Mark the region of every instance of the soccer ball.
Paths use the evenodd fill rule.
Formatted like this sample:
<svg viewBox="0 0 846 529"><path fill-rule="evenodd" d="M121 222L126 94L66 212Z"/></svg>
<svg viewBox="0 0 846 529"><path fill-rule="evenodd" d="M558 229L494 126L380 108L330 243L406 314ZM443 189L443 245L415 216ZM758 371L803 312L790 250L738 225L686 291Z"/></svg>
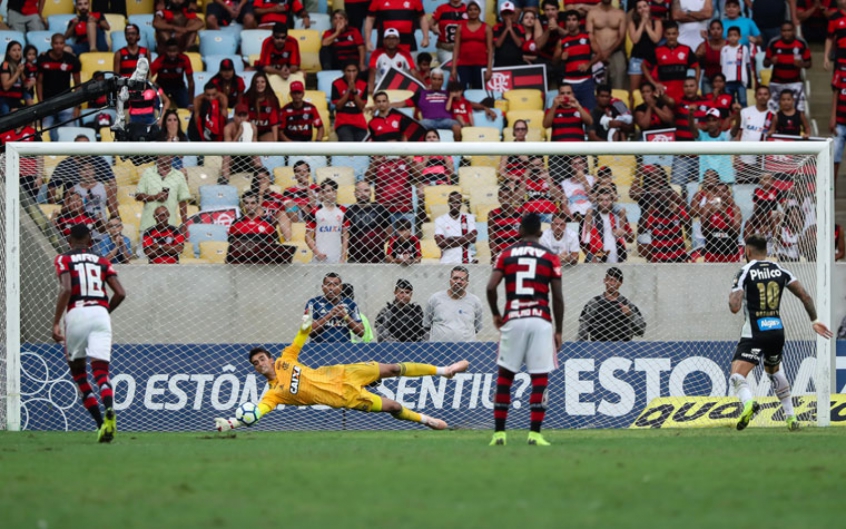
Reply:
<svg viewBox="0 0 846 529"><path fill-rule="evenodd" d="M251 426L257 422L259 418L259 411L256 405L251 402L245 402L236 409L235 416L240 422L247 426Z"/></svg>

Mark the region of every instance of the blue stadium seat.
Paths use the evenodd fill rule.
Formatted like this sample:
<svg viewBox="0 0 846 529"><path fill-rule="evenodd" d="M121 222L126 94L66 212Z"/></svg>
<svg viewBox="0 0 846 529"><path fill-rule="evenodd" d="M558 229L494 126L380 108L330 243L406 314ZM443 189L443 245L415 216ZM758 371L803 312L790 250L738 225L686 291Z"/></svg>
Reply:
<svg viewBox="0 0 846 529"><path fill-rule="evenodd" d="M140 29L141 33L145 35L147 43L154 48L156 43L155 36L155 30L152 25L154 14L139 14L137 15L131 15L127 18L129 23L137 25Z"/></svg>
<svg viewBox="0 0 846 529"><path fill-rule="evenodd" d="M323 12L318 13L310 13L310 28L305 28L302 19L298 17L295 18L295 22L294 29L311 29L319 31L322 38L324 32L332 28L331 20L331 16Z"/></svg>
<svg viewBox="0 0 846 529"><path fill-rule="evenodd" d="M414 118L415 114L415 108L411 107L405 107L401 108L398 108L397 110L412 118Z"/></svg>
<svg viewBox="0 0 846 529"><path fill-rule="evenodd" d="M93 128L85 127L64 126L56 129L58 136L58 142L73 142L76 137L81 134L87 136L91 142L96 142L96 133Z"/></svg>
<svg viewBox="0 0 846 529"><path fill-rule="evenodd" d="M297 162L301 160L307 162L311 170L312 175L314 175L316 168L327 167L327 161L325 156L289 156L287 165L293 167Z"/></svg>
<svg viewBox="0 0 846 529"><path fill-rule="evenodd" d="M68 23L77 16L74 14L58 14L56 15L51 15L47 17L48 29L51 33L60 33L64 34L67 29Z"/></svg>
<svg viewBox="0 0 846 529"><path fill-rule="evenodd" d="M438 129L437 131L440 137L440 141L446 143L450 143L454 142L454 135L452 129Z"/></svg>
<svg viewBox="0 0 846 529"><path fill-rule="evenodd" d="M8 44L13 41L17 41L19 43L23 46L27 43L26 38L24 34L20 32L16 31L6 30L2 30L0 33L0 44L4 53Z"/></svg>
<svg viewBox="0 0 846 529"><path fill-rule="evenodd" d="M224 55L231 56L235 54L238 46L237 37L230 32L218 30L205 30L199 31L200 47L200 52L202 56L217 55Z"/></svg>
<svg viewBox="0 0 846 529"><path fill-rule="evenodd" d="M207 71L202 72L194 72L193 77L195 85L195 92L192 97L195 97L203 93L204 91L204 85L208 82L214 77L215 73Z"/></svg>
<svg viewBox="0 0 846 529"><path fill-rule="evenodd" d="M245 71L241 74L238 74L243 78L245 83L246 89L249 89L252 80L256 72L254 70L250 70L249 71Z"/></svg>
<svg viewBox="0 0 846 529"><path fill-rule="evenodd" d="M438 6L444 3L443 0L422 0L423 7L425 12L431 14L436 10Z"/></svg>
<svg viewBox="0 0 846 529"><path fill-rule="evenodd" d="M331 166L338 166L353 167L357 182L358 181L364 179L365 173L369 164L369 156L331 156Z"/></svg>
<svg viewBox="0 0 846 529"><path fill-rule="evenodd" d="M477 222L475 223L477 234L476 242L484 242L489 240L488 229L487 222Z"/></svg>
<svg viewBox="0 0 846 529"><path fill-rule="evenodd" d="M233 54L231 56L223 55L203 55L202 59L205 65L205 71L215 74L219 71L221 61L225 59L231 59L234 65L235 70L238 75L243 76L244 70L244 63L237 55Z"/></svg>
<svg viewBox="0 0 846 529"><path fill-rule="evenodd" d="M274 173L274 169L277 167L285 166L285 156L261 156L260 159L262 164L270 173L272 176Z"/></svg>
<svg viewBox="0 0 846 529"><path fill-rule="evenodd" d="M319 14L328 13L329 10L328 5L328 0L318 0L317 3L317 9L316 13L321 13Z"/></svg>
<svg viewBox="0 0 846 529"><path fill-rule="evenodd" d="M437 41L437 36L433 33L429 32L429 47L423 48L421 44L423 38L423 34L421 29L416 29L414 33L415 39L418 44L418 52L427 52L431 54L435 60L437 57L437 49L436 45Z"/></svg>
<svg viewBox="0 0 846 529"><path fill-rule="evenodd" d="M497 128L501 133L504 127L504 118L501 109L492 109L496 114L496 119L492 121L486 116L484 111L473 111L473 116L475 127L488 127Z"/></svg>
<svg viewBox="0 0 846 529"><path fill-rule="evenodd" d="M548 109L552 107L554 100L554 98L558 95L558 91L556 90L548 90L545 97L545 104L544 109Z"/></svg>
<svg viewBox="0 0 846 529"><path fill-rule="evenodd" d="M35 46L39 54L49 51L51 48L51 42L52 32L44 30L46 31L29 31L26 36L28 44Z"/></svg>
<svg viewBox="0 0 846 529"><path fill-rule="evenodd" d="M495 99L502 99L502 92L489 91L482 89L468 89L464 91L464 97L468 100L472 102L481 103L484 99L488 97L492 97Z"/></svg>
<svg viewBox="0 0 846 529"><path fill-rule="evenodd" d="M214 208L239 206L239 201L238 190L235 186L221 185L204 185L199 187L200 201L201 210L213 209Z"/></svg>
<svg viewBox="0 0 846 529"><path fill-rule="evenodd" d="M219 30L225 32L234 36L238 45L240 45L241 37L241 33L243 30L243 26L235 22L231 22L228 26L221 26Z"/></svg>
<svg viewBox="0 0 846 529"><path fill-rule="evenodd" d="M741 211L743 219L746 220L751 217L754 209L753 197L756 186L752 184L739 184L734 186L733 192L735 201Z"/></svg>
<svg viewBox="0 0 846 529"><path fill-rule="evenodd" d="M199 257L199 244L202 242L224 242L228 241L228 226L213 224L191 224L188 228L188 240L193 246L195 256Z"/></svg>
<svg viewBox="0 0 846 529"><path fill-rule="evenodd" d="M335 80L343 76L343 72L340 70L326 70L324 71L320 71L316 73L317 77L317 90L323 91L327 97L327 102L330 106L330 108L334 108L331 103L332 85Z"/></svg>
<svg viewBox="0 0 846 529"><path fill-rule="evenodd" d="M245 30L241 32L241 55L245 57L256 54L260 54L262 44L266 38L271 36L272 34L271 30L259 29L255 29L253 30Z"/></svg>
<svg viewBox="0 0 846 529"><path fill-rule="evenodd" d="M635 203L624 202L619 204L621 206L626 210L626 217L632 227L636 229L636 227L641 215L641 210L639 205Z"/></svg>

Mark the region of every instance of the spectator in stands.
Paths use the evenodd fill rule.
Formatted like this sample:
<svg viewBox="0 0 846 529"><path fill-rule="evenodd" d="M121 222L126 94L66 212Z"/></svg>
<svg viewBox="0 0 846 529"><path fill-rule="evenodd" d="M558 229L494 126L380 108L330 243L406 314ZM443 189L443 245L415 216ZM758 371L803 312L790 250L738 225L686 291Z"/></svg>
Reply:
<svg viewBox="0 0 846 529"><path fill-rule="evenodd" d="M152 24L155 29L156 40L159 56L164 55L170 46L169 41L174 40L177 48L177 53L184 53L196 42L197 32L204 28L204 21L197 17L194 4L186 4L185 0L168 0L163 9L157 10Z"/></svg>
<svg viewBox="0 0 846 529"><path fill-rule="evenodd" d="M846 1L840 0L836 0L836 10L827 12L826 15L829 18L825 43L824 54L824 67L827 71L831 69L831 59L835 59L835 71L846 61Z"/></svg>
<svg viewBox="0 0 846 529"><path fill-rule="evenodd" d="M642 211L638 233L638 246L640 254L651 263L677 263L688 262L689 258L685 244L684 232L690 230L691 222L682 198L670 188L666 188L645 192L638 202ZM634 199L635 190L633 185L630 193Z"/></svg>
<svg viewBox="0 0 846 529"><path fill-rule="evenodd" d="M774 113L767 107L770 99L770 89L765 85L759 85L755 93L755 105L744 108L736 115L730 134L740 141L765 141L771 124L774 120ZM738 182L742 183L753 182L757 179L760 172L760 165L757 155L740 155L737 160Z"/></svg>
<svg viewBox="0 0 846 529"><path fill-rule="evenodd" d="M169 223L170 213L166 206L162 205L155 208L153 216L154 224L144 230L142 237L142 246L144 253L149 258L149 264L179 264L180 255L184 249L185 238L177 227Z"/></svg>
<svg viewBox="0 0 846 529"><path fill-rule="evenodd" d="M657 90L651 82L644 82L641 86L641 92L644 102L637 106L634 111L634 120L641 132L664 129L673 126L674 120L674 115L672 107L666 103L668 99L662 88Z"/></svg>
<svg viewBox="0 0 846 529"><path fill-rule="evenodd" d="M430 297L424 311L423 327L429 331L429 342L464 342L475 341L477 333L481 331L483 324L483 309L480 299L472 293L466 292L469 281L469 270L461 265L452 268L450 275L449 286L447 290L437 292Z"/></svg>
<svg viewBox="0 0 846 529"><path fill-rule="evenodd" d="M450 81L448 85L448 90L450 98L447 102L447 109L462 128L469 126L477 126L473 115L473 111L483 111L490 122L496 120L497 114L490 108L480 103L466 99L464 96L464 91L460 83L456 81ZM460 141L461 136L455 137L455 141ZM478 126L485 126L482 124L478 124Z"/></svg>
<svg viewBox="0 0 846 529"><path fill-rule="evenodd" d="M724 36L728 38L728 30L732 27L737 27L740 31L740 37L739 41L740 45L748 46L751 44L759 45L766 47L769 42L763 42L759 28L752 19L740 15L741 11L740 0L725 0L724 7Z"/></svg>
<svg viewBox="0 0 846 529"><path fill-rule="evenodd" d="M734 101L732 95L726 93L726 77L721 73L716 73L711 80L711 92L703 96L710 108L717 108L720 112L721 118L723 122L721 126L725 129L731 129L732 120L732 114L737 114L742 107Z"/></svg>
<svg viewBox="0 0 846 529"><path fill-rule="evenodd" d="M671 10L671 22L678 30L677 41L695 51L705 38L703 35L707 32L708 24L714 14L714 0L674 0ZM665 31L668 26L665 22Z"/></svg>
<svg viewBox="0 0 846 529"><path fill-rule="evenodd" d="M432 58L431 54L427 52L419 52L417 55L417 68L414 77L427 88L431 88L431 77L432 67L431 69Z"/></svg>
<svg viewBox="0 0 846 529"><path fill-rule="evenodd" d="M123 77L128 77L132 76L136 69L138 60L144 58L151 62L151 57L150 52L147 48L140 46L139 42L141 36L139 27L135 24L129 23L124 29L124 34L126 41L126 46L114 52L113 66L113 70Z"/></svg>
<svg viewBox="0 0 846 529"><path fill-rule="evenodd" d="M84 207L84 203L81 196L75 191L71 191L65 192L62 208L56 212L51 220L56 229L66 238L70 235L71 227L78 224L85 224L92 232L92 237L95 241L99 241L103 230L103 223L101 219L94 218L87 214Z"/></svg>
<svg viewBox="0 0 846 529"><path fill-rule="evenodd" d="M365 23L364 37L367 43L367 50L373 52L372 30L376 29L378 35L383 36L376 45L382 48L384 38L388 37L388 30L395 30L400 49L405 53L417 51L417 44L413 30L419 25L423 35L420 44L424 48L429 47L429 22L420 0L406 0L401 3L397 0L373 0L370 5Z"/></svg>
<svg viewBox="0 0 846 529"><path fill-rule="evenodd" d="M413 189L419 179L416 165L409 159L392 155L390 156L373 156L365 174L365 180L374 186L376 202L386 207L391 214L391 224L394 225L401 218L406 218L414 223L413 196Z"/></svg>
<svg viewBox="0 0 846 529"><path fill-rule="evenodd" d="M616 267L610 267L606 273L604 280L605 292L593 298L585 304L579 318L578 340L604 342L630 341L636 336L644 336L646 328L646 323L640 311L635 305L619 292L623 282L623 273L621 269Z"/></svg>
<svg viewBox="0 0 846 529"><path fill-rule="evenodd" d="M159 140L165 142L183 142L188 141L187 135L183 131L181 125L181 121L177 112L175 109L169 108L164 112L162 120L163 125Z"/></svg>
<svg viewBox="0 0 846 529"><path fill-rule="evenodd" d="M287 80L291 74L299 71L301 62L298 40L288 36L288 29L285 24L278 22L273 26L272 35L263 41L261 48L259 62L254 66L268 75L279 75L283 80Z"/></svg>
<svg viewBox="0 0 846 529"><path fill-rule="evenodd" d="M772 66L772 76L770 82L770 89L773 94L781 94L785 89L793 92L797 100L796 105L797 110L805 112L805 101L804 84L801 77L802 68L811 68L812 64L810 49L804 39L797 38L795 27L791 22L785 21L781 26L781 37L768 42L764 63L765 68ZM774 112L778 110L778 102L774 97L769 104L770 110Z"/></svg>
<svg viewBox="0 0 846 529"><path fill-rule="evenodd" d="M242 142L249 143L257 141L258 135L256 125L249 120L249 108L243 103L235 107L232 120L224 126L223 142ZM219 184L228 184L234 165L234 172L248 172L254 174L262 165L259 156L236 156L224 155L222 161L222 172Z"/></svg>
<svg viewBox="0 0 846 529"><path fill-rule="evenodd" d="M717 191L717 187L720 183L719 174L714 169L709 169L705 173L699 187L689 201L691 219L700 219L700 224L693 224L693 229L690 235L692 249L691 260L695 262L697 260L705 246L705 241L701 227L701 216L704 209L708 203L714 201L718 198Z"/></svg>
<svg viewBox="0 0 846 529"><path fill-rule="evenodd" d="M588 138L592 141L626 141L629 135L634 131L632 115L624 102L618 99L612 98L612 88L607 85L600 85L596 91L596 107L591 111L591 115L593 123L588 132Z"/></svg>
<svg viewBox="0 0 846 529"><path fill-rule="evenodd" d="M601 56L593 52L591 36L582 30L577 12L572 10L565 13L566 29L565 33L560 39L561 52L560 60L563 64L563 72L560 81L571 86L577 100L588 112L596 106L595 93L595 84L592 72L593 65L601 61Z"/></svg>
<svg viewBox="0 0 846 529"><path fill-rule="evenodd" d="M344 75L335 80L332 85L331 99L335 109L334 127L339 141L346 142L361 142L367 137L367 122L363 112L367 102L368 87L367 83L359 78L360 69L356 64L350 63L344 67Z"/></svg>
<svg viewBox="0 0 846 529"><path fill-rule="evenodd" d="M209 141L220 142L224 140L224 131L227 121L227 113L228 104L226 95L218 91L214 84L210 81L205 84L203 93L196 96L193 103L194 113L192 121L196 137L192 137L192 141Z"/></svg>
<svg viewBox="0 0 846 529"><path fill-rule="evenodd" d="M768 255L776 255L775 236L777 232L778 212L768 213L761 209L755 209L750 217L745 220L743 230L744 237L754 234L763 236L767 241Z"/></svg>
<svg viewBox="0 0 846 529"><path fill-rule="evenodd" d="M24 106L24 85L26 64L22 57L22 48L20 43L13 40L7 46L4 61L0 67L0 115L6 115L14 108L16 109Z"/></svg>
<svg viewBox="0 0 846 529"><path fill-rule="evenodd" d="M590 35L593 50L597 55L597 59L604 63L605 69L604 79L606 84L610 84L615 89L626 89L627 62L625 52L627 20L626 14L622 9L612 6L612 0L601 0L598 6L589 10L585 17L585 30Z"/></svg>
<svg viewBox="0 0 846 529"><path fill-rule="evenodd" d="M43 161L42 157L21 157L19 161L20 184L22 190L26 193L34 200L36 200L42 187ZM11 142L22 142L41 141L41 137L31 124L25 124L11 130L0 133L0 146L4 145ZM55 169L50 181L57 177ZM70 160L75 157L69 157L65 160Z"/></svg>
<svg viewBox="0 0 846 529"><path fill-rule="evenodd" d="M538 47L535 38L535 34L536 28L541 27L541 23L536 12L529 10L523 10L520 25L522 26L526 36L521 48L523 60L525 64L533 64L537 62L538 58Z"/></svg>
<svg viewBox="0 0 846 529"><path fill-rule="evenodd" d="M407 219L404 218L397 221L394 234L390 239L386 248L384 262L392 264L409 265L419 263L422 257L421 247L419 238L412 234L412 223Z"/></svg>
<svg viewBox="0 0 846 529"><path fill-rule="evenodd" d="M775 239L776 255L780 262L798 262L801 256L800 249L801 240L804 230L804 226L805 222L802 210L799 206L788 206L785 211L778 226Z"/></svg>
<svg viewBox="0 0 846 529"><path fill-rule="evenodd" d="M366 54L364 42L359 28L351 25L346 11L337 8L333 13L332 18L333 28L325 31L322 36L322 47L320 51L320 60L323 70L343 70L348 64L355 64L361 72L366 69Z"/></svg>
<svg viewBox="0 0 846 529"><path fill-rule="evenodd" d="M741 259L738 242L741 231L742 215L732 196L729 186L723 183L717 183L714 190L715 196L709 200L699 211L702 232L705 240L704 262L709 263L716 263L737 262Z"/></svg>
<svg viewBox="0 0 846 529"><path fill-rule="evenodd" d="M324 137L324 127L318 109L312 104L304 100L304 84L299 81L293 81L290 86L290 94L292 101L280 109L279 116L279 140L286 142L301 142L322 141Z"/></svg>
<svg viewBox="0 0 846 529"><path fill-rule="evenodd" d="M384 205L372 202L371 197L372 192L370 184L364 181L360 181L355 184L354 194L356 203L348 207L344 216L345 223L349 224L349 249L347 262L356 263L380 263L384 261L385 243L391 230L390 213Z"/></svg>
<svg viewBox="0 0 846 529"><path fill-rule="evenodd" d="M266 74L262 72L256 72L252 79L250 87L244 96L243 101L249 108L250 120L257 126L258 141L265 141L276 142L278 137L278 125L279 103L277 97L269 84Z"/></svg>
<svg viewBox="0 0 846 529"><path fill-rule="evenodd" d="M130 238L122 234L122 230L123 226L121 218L117 216L113 216L108 219L106 226L107 233L97 244L93 252L107 259L113 264L128 264L132 256L132 246Z"/></svg>
<svg viewBox="0 0 846 529"><path fill-rule="evenodd" d="M689 77L684 80L681 98L668 97L667 102L673 109L675 128L675 141L686 142L696 141L698 137L698 124L705 119L706 113L710 108L706 99L698 94L699 82L693 77ZM678 155L673 157L672 168L672 183L683 186L688 183L697 181L699 177L699 171L701 167L703 174L707 166L701 162L701 158L690 155ZM697 124L696 129L690 126L691 119ZM714 109L719 114L718 109Z"/></svg>
<svg viewBox="0 0 846 529"><path fill-rule="evenodd" d="M828 17L837 12L838 7L836 1L826 0L796 0L796 10L791 9L792 15L795 11L794 22L798 27L801 23L801 34L810 42L821 42L825 40Z"/></svg>
<svg viewBox="0 0 846 529"><path fill-rule="evenodd" d="M442 65L453 59L453 55L455 39L457 33L460 29L462 22L467 19L466 13L467 7L462 0L450 0L440 4L435 10L432 17L434 23L431 28L432 32L438 36L436 44L437 49L438 63Z"/></svg>
<svg viewBox="0 0 846 529"><path fill-rule="evenodd" d="M461 125L451 114L451 105L456 99L454 93L443 89L444 77L444 72L439 68L432 71L431 76L431 89L417 89L408 100L391 103L392 108L416 107L421 120L421 124L428 129L444 129L451 130L456 141L461 141ZM459 92L458 98L462 97Z"/></svg>
<svg viewBox="0 0 846 529"><path fill-rule="evenodd" d="M46 20L42 13L43 9L43 2L40 0L10 0L7 4L7 21L8 25L13 31L17 31L25 34L31 31L41 31L46 29Z"/></svg>
<svg viewBox="0 0 846 529"><path fill-rule="evenodd" d="M61 33L55 33L51 39L51 49L41 54L38 60L38 73L36 85L36 90L39 101L44 101L70 89L72 78L74 86L80 85L80 77L81 65L77 57L65 51L65 38ZM54 126L73 125L73 120L79 116L79 106L58 110L55 114L44 117L41 121L42 129L49 129ZM58 141L58 132L54 129L50 129L50 141Z"/></svg>
<svg viewBox="0 0 846 529"><path fill-rule="evenodd" d="M543 12L533 29L534 38L529 48L524 50L531 56L536 53L537 58L534 62L538 64L545 64L547 68L547 85L552 87L560 82L564 70L561 66L561 39L567 35L566 22L567 13L560 12L558 0L543 0L542 5ZM578 12L576 16L578 21Z"/></svg>
<svg viewBox="0 0 846 529"><path fill-rule="evenodd" d="M394 291L394 300L386 305L378 314L375 321L378 342L423 342L426 332L423 326L423 308L418 304L411 302L413 291L412 283L404 279L398 279Z"/></svg>
<svg viewBox="0 0 846 529"><path fill-rule="evenodd" d="M192 66L189 57L184 53L180 52L178 42L174 39L169 39L165 44L166 53L158 56L151 66L150 75L161 88L170 100L179 108L187 108L191 101L189 94L194 94L195 89Z"/></svg>
<svg viewBox="0 0 846 529"><path fill-rule="evenodd" d="M412 159L416 166L416 171L421 177L418 186L418 199L422 200L425 186L440 185L452 185L454 170L454 162L451 156L445 155L435 155L425 156L417 155ZM440 133L435 129L431 129L426 132L425 137L425 142L440 142Z"/></svg>
<svg viewBox="0 0 846 529"><path fill-rule="evenodd" d="M522 47L526 40L526 30L519 22L519 17L516 12L515 4L508 0L500 5L500 22L493 26L492 33L494 48L494 67L520 66L525 64L523 57Z"/></svg>
<svg viewBox="0 0 846 529"><path fill-rule="evenodd" d="M248 0L214 0L211 2L207 3L205 21L206 28L209 30L218 30L222 27L227 27L234 22L242 25L245 30L253 29L257 28L257 20L254 10L253 3Z"/></svg>
<svg viewBox="0 0 846 529"><path fill-rule="evenodd" d="M275 220L266 218L260 204L260 198L256 193L248 192L242 196L242 216L230 225L228 232L228 238L229 246L227 256L227 263L264 262L273 262L278 259L279 251Z"/></svg>
<svg viewBox="0 0 846 529"><path fill-rule="evenodd" d="M498 192L499 207L492 210L488 213L487 227L489 244L492 262L496 262L500 253L505 249L520 240L520 233L519 229L523 214L522 207L524 195L517 190L521 188L518 182L509 181L502 184Z"/></svg>
<svg viewBox="0 0 846 529"><path fill-rule="evenodd" d="M620 263L627 261L627 243L635 242L635 236L628 222L625 208L615 208L615 198L616 194L611 188L602 187L595 193L596 205L588 209L580 223L581 244L585 254L585 262Z"/></svg>
<svg viewBox="0 0 846 529"><path fill-rule="evenodd" d="M103 223L109 218L106 210L107 204L107 192L103 183L96 180L94 166L90 158L79 162L77 166L79 171L79 181L71 190L76 193L82 198L85 211L89 216Z"/></svg>
<svg viewBox="0 0 846 529"><path fill-rule="evenodd" d="M742 108L747 106L746 90L749 85L752 71L751 56L748 46L739 44L740 34L740 29L732 25L727 31L727 42L721 51L721 66L722 72L726 79L726 93L733 96Z"/></svg>
<svg viewBox="0 0 846 529"><path fill-rule="evenodd" d="M320 199L321 187L316 184L312 181L311 169L307 162L299 159L294 165L293 169L296 185L289 187L283 191L281 197L284 210L291 222L307 222L313 219L313 212L317 207Z"/></svg>
<svg viewBox="0 0 846 529"><path fill-rule="evenodd" d="M800 136L806 140L810 134L810 126L805 113L796 109L795 104L795 98L793 92L789 90L783 90L779 97L779 102L780 108L778 112L770 125L768 133L769 137L775 134L794 136Z"/></svg>
<svg viewBox="0 0 846 529"><path fill-rule="evenodd" d="M543 156L530 156L527 162L528 170L522 173L522 176L518 176L513 173L507 175L505 179L517 184L512 190L516 201L515 207L519 208L523 214L528 213L536 213L540 215L543 222L550 222L552 215L560 210L558 204L562 204L562 209L569 214L566 203L566 198L560 185L556 185L545 165Z"/></svg>
<svg viewBox="0 0 846 529"><path fill-rule="evenodd" d="M313 320L311 336L311 341L315 343L350 342L352 335L363 336L364 330L359 309L354 301L343 296L343 283L341 278L337 273L331 272L324 276L322 286L323 295L312 298L307 301L305 309L306 314L311 314Z"/></svg>
<svg viewBox="0 0 846 529"><path fill-rule="evenodd" d="M492 74L494 50L492 28L480 19L481 7L475 0L470 0L467 9L467 20L463 22L456 32L452 65L451 78L460 82L464 88L482 89L491 78Z"/></svg>
<svg viewBox="0 0 846 529"><path fill-rule="evenodd" d="M255 14L259 19L259 27L264 28L276 28L278 24L282 24L286 28L294 26L293 16L301 18L304 29L310 28L311 23L309 14L300 0L253 0L253 9Z"/></svg>
<svg viewBox="0 0 846 529"><path fill-rule="evenodd" d="M535 157L527 155L509 155L500 157L499 169L499 173L503 178L513 175L517 177L522 177L530 168L530 161ZM514 121L512 126L513 142L525 142L528 131L528 121L519 119ZM543 162L542 156L540 161Z"/></svg>
<svg viewBox="0 0 846 529"><path fill-rule="evenodd" d="M846 143L846 69L839 68L835 70L832 80L832 90L831 111L829 121L829 130L834 136L834 168L835 186ZM764 132L770 127L768 125Z"/></svg>
<svg viewBox="0 0 846 529"><path fill-rule="evenodd" d="M258 196L263 213L263 217L269 222L279 227L279 229L285 241L292 241L292 222L285 210L285 201L282 195L273 191L270 187L271 183L270 175L266 168L262 167L256 169L250 191ZM315 197L314 202L316 208L317 199Z"/></svg>
<svg viewBox="0 0 846 529"><path fill-rule="evenodd" d="M552 216L551 224L550 228L545 229L539 241L542 246L544 246L558 256L562 265L574 265L578 263L580 248L578 235L571 229L567 227L568 215L562 212L558 212Z"/></svg>
<svg viewBox="0 0 846 529"><path fill-rule="evenodd" d="M449 211L435 219L435 231L434 238L437 245L441 250L441 256L440 263L445 264L461 264L476 263L474 246L477 238L477 233L474 215L461 212L462 200L461 192L453 191L448 198Z"/></svg>
<svg viewBox="0 0 846 529"><path fill-rule="evenodd" d="M700 71L700 67L696 57L691 48L680 42L679 37L679 26L671 21L664 24L664 35L666 43L655 48L654 56L643 62L643 75L647 81L658 87L676 102L683 97L684 84L689 69L695 69L695 78L698 86ZM657 78L652 74L657 71Z"/></svg>
<svg viewBox="0 0 846 529"><path fill-rule="evenodd" d="M723 35L723 25L721 20L712 20L709 25L708 36L696 49L696 56L703 74L701 83L702 89L702 93L708 95L712 90L712 79L718 74L722 74L721 57L721 51L727 42Z"/></svg>
<svg viewBox="0 0 846 529"><path fill-rule="evenodd" d="M118 215L117 186L115 176L110 165L106 159L100 156L69 156L60 161L55 168L47 185L48 202L57 203L59 192L66 193L79 183L83 164L90 164L94 170L94 177L96 181L102 183L106 191L106 205L111 216ZM73 141L78 142L90 142L89 138L85 134L80 134Z"/></svg>
<svg viewBox="0 0 846 529"><path fill-rule="evenodd" d="M566 198L566 208L573 220L581 220L593 206L590 199L590 192L595 182L595 178L588 171L586 158L582 156L575 156L570 159L571 168L569 172L571 176L562 180L560 185Z"/></svg>
<svg viewBox="0 0 846 529"><path fill-rule="evenodd" d="M632 43L631 56L628 63L628 70L631 92L637 91L641 87L642 73L642 63L647 59L652 57L656 47L663 37L663 24L661 19L651 17L650 0L637 0L628 25L628 37Z"/></svg>
<svg viewBox="0 0 846 529"><path fill-rule="evenodd" d="M728 131L722 130L722 123L718 109L712 108L706 112L705 125L705 130L701 130L698 126L693 111L688 114L690 131L697 141L719 141L724 142L731 141L731 137ZM722 182L733 184L735 180L733 163L731 155L700 155L698 180L702 182L705 171L712 169L717 171ZM676 177L674 173L674 183L678 183Z"/></svg>
<svg viewBox="0 0 846 529"><path fill-rule="evenodd" d="M583 107L575 96L572 87L567 83L559 85L558 94L554 99L552 107L546 110L542 124L545 129L551 128L551 141L572 142L585 142L585 129L594 123L589 110ZM560 179L570 176L570 157L564 156L551 156L549 163L553 177Z"/></svg>
<svg viewBox="0 0 846 529"><path fill-rule="evenodd" d="M140 223L140 227L143 232L155 224L158 220L153 214L161 207L165 207L169 211L165 221L170 219L177 220L177 211L181 220L187 219L187 201L191 196L183 173L172 168L172 156L162 155L156 157L155 165L146 169L142 174L136 189L135 200L144 204Z"/></svg>
<svg viewBox="0 0 846 529"><path fill-rule="evenodd" d="M69 20L65 34L66 39L73 39L73 43L65 50L71 52L78 56L82 53L93 51L107 52L109 48L106 39L106 32L110 30L110 25L102 13L89 11L89 0L76 0L76 16ZM94 42L95 49L91 48Z"/></svg>
<svg viewBox="0 0 846 529"><path fill-rule="evenodd" d="M759 181L759 186L754 190L753 199L753 206L756 210L760 209L769 214L777 210L782 198L782 193L774 184L774 176L770 173L761 173Z"/></svg>
<svg viewBox="0 0 846 529"><path fill-rule="evenodd" d="M385 76L392 67L405 73L413 77L416 76L415 62L410 53L404 50L399 47L400 35L398 31L394 28L389 28L385 30L382 46L373 52L370 57L368 79L368 93L375 93L376 89L380 84Z"/></svg>
<svg viewBox="0 0 846 529"><path fill-rule="evenodd" d="M24 65L23 83L24 91L23 95L26 105L30 106L34 104L35 92L37 77L39 71L38 66L38 50L32 44L27 44L23 49L23 59Z"/></svg>
<svg viewBox="0 0 846 529"><path fill-rule="evenodd" d="M216 87L219 92L227 96L228 109L232 109L240 103L246 88L244 79L236 74L233 60L228 58L221 60L218 73L210 80Z"/></svg>
<svg viewBox="0 0 846 529"><path fill-rule="evenodd" d="M349 235L349 221L345 219L345 208L336 204L338 186L337 181L330 179L325 179L320 185L320 192L321 206L315 211L313 220L307 221L305 239L308 246L313 251L313 262L331 264L346 262L348 253Z"/></svg>

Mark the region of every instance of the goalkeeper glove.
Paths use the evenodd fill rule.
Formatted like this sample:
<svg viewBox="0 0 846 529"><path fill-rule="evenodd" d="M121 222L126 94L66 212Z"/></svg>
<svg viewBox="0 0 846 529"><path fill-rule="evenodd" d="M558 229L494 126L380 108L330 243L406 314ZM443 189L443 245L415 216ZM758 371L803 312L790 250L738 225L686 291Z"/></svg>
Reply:
<svg viewBox="0 0 846 529"><path fill-rule="evenodd" d="M312 317L306 313L302 318L302 322L299 330L305 334L310 334L312 327Z"/></svg>
<svg viewBox="0 0 846 529"><path fill-rule="evenodd" d="M222 432L227 432L233 430L242 426L242 423L238 419L234 418L227 419L221 418L214 418L216 430Z"/></svg>

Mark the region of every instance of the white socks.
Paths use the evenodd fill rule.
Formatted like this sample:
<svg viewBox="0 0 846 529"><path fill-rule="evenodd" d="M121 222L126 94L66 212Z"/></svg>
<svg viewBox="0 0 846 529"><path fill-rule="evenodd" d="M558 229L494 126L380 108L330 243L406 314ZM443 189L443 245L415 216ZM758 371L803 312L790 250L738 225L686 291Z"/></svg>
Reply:
<svg viewBox="0 0 846 529"><path fill-rule="evenodd" d="M447 367L436 367L436 375L439 376L443 376L447 374Z"/></svg>
<svg viewBox="0 0 846 529"><path fill-rule="evenodd" d="M768 373L774 394L779 398L783 406L785 416L790 416L795 415L790 390L790 385L783 371L780 369L779 371L773 374Z"/></svg>
<svg viewBox="0 0 846 529"><path fill-rule="evenodd" d="M750 400L752 400L752 394L748 383L745 376L736 373L730 376L729 382L743 405Z"/></svg>

